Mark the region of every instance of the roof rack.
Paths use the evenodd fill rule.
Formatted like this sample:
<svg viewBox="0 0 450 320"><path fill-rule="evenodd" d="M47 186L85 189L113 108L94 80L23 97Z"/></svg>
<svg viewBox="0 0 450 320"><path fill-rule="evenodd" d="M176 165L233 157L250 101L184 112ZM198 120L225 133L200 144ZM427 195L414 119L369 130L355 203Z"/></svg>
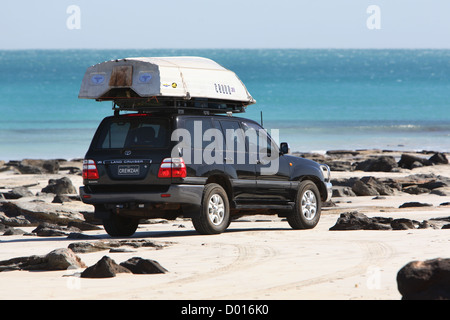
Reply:
<svg viewBox="0 0 450 320"><path fill-rule="evenodd" d="M113 109L116 115L121 111L134 111L140 113L152 113L156 112L179 113L183 113L187 112L192 113L215 114L220 113L240 113L245 112L246 106L244 104L226 100L204 99L197 98L188 100L182 99L177 99L165 97L153 97L149 98L121 98L113 100Z"/></svg>

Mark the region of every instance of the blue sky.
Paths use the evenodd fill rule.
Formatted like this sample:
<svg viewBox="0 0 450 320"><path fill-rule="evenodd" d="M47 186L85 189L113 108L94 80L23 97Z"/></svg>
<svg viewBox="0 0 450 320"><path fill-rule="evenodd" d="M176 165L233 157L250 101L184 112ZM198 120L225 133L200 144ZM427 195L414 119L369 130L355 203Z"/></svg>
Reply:
<svg viewBox="0 0 450 320"><path fill-rule="evenodd" d="M110 48L310 48L450 48L450 0L257 0L158 0L130 0L126 1L108 0L15 0L3 2L0 8L0 49ZM366 12L369 5L377 5L380 9L379 18L381 29L369 30L366 23L371 15ZM66 22L72 15L67 13L67 9L71 4L80 7L80 29L69 29Z"/></svg>

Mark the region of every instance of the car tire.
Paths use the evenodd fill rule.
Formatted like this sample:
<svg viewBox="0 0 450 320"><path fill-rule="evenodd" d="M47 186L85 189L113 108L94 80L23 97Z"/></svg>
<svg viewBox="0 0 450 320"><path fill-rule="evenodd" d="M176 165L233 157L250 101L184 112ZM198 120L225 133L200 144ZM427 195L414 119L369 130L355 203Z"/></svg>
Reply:
<svg viewBox="0 0 450 320"><path fill-rule="evenodd" d="M205 186L203 193L201 208L199 214L193 217L192 220L194 227L198 233L205 235L219 234L226 230L229 224L230 218L230 214L228 197L224 189L219 184L212 183Z"/></svg>
<svg viewBox="0 0 450 320"><path fill-rule="evenodd" d="M107 218L103 218L103 225L105 230L110 236L115 237L128 237L133 235L137 229L139 222L139 220L135 218L120 216L116 214L112 214Z"/></svg>
<svg viewBox="0 0 450 320"><path fill-rule="evenodd" d="M319 191L316 185L311 181L307 180L300 183L295 201L295 205L293 210L287 215L287 220L290 226L294 229L311 229L315 227L318 223L320 218L321 210L321 199Z"/></svg>

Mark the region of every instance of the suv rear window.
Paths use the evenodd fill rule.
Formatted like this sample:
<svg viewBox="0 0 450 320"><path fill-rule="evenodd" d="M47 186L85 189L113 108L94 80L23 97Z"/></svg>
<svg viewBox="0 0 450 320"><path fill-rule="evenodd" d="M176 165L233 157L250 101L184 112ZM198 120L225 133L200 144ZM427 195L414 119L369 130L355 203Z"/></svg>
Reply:
<svg viewBox="0 0 450 320"><path fill-rule="evenodd" d="M117 119L112 119L104 124L101 129L95 144L96 149L116 149L149 148L162 148L168 146L168 139L170 136L168 119L144 117L124 117Z"/></svg>

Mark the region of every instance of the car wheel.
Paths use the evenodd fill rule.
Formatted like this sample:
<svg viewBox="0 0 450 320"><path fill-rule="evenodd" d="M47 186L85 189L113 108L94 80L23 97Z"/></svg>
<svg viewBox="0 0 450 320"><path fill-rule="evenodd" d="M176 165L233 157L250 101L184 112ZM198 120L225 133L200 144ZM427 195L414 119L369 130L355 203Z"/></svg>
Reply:
<svg viewBox="0 0 450 320"><path fill-rule="evenodd" d="M211 183L211 184L206 185L203 193L202 204L199 214L192 218L192 220L194 227L198 233L208 235L222 233L228 227L230 218L228 197L224 189L218 184Z"/></svg>
<svg viewBox="0 0 450 320"><path fill-rule="evenodd" d="M133 235L138 227L139 221L138 219L111 214L110 217L103 219L103 224L104 228L109 235L113 237L128 237Z"/></svg>
<svg viewBox="0 0 450 320"><path fill-rule="evenodd" d="M290 226L294 229L311 229L315 227L318 223L320 218L321 210L321 201L320 194L316 185L311 181L307 180L300 183L296 198L295 203L294 209L287 216L287 220Z"/></svg>

